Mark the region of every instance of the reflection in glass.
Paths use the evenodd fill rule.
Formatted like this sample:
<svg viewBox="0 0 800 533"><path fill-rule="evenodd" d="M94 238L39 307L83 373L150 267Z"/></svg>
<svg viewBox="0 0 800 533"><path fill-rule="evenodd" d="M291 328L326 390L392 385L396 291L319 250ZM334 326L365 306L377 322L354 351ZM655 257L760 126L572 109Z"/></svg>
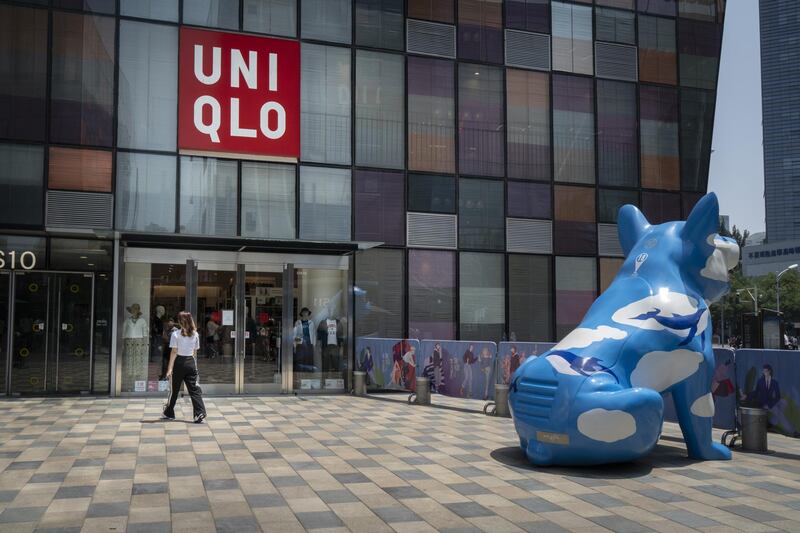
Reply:
<svg viewBox="0 0 800 533"><path fill-rule="evenodd" d="M198 157L181 157L180 232L198 235L235 236L237 229L237 165L236 161Z"/></svg>
<svg viewBox="0 0 800 533"><path fill-rule="evenodd" d="M312 39L349 44L351 40L351 0L302 0L301 5L301 38L306 39Z"/></svg>
<svg viewBox="0 0 800 533"><path fill-rule="evenodd" d="M183 0L183 23L211 27L229 29L239 29L239 0Z"/></svg>
<svg viewBox="0 0 800 533"><path fill-rule="evenodd" d="M295 239L295 165L253 162L242 162L241 226L242 236L277 239Z"/></svg>
<svg viewBox="0 0 800 533"><path fill-rule="evenodd" d="M0 224L12 224L41 225L43 221L43 169L44 151L42 146L0 143Z"/></svg>
<svg viewBox="0 0 800 533"><path fill-rule="evenodd" d="M403 245L405 241L405 225L404 194L405 184L403 174L398 172L389 172L356 170L354 175L355 183L354 207L355 211L355 240L362 241L381 242L385 244Z"/></svg>
<svg viewBox="0 0 800 533"><path fill-rule="evenodd" d="M75 149L50 146L49 156L48 188L92 192L111 192L112 152L103 150Z"/></svg>
<svg viewBox="0 0 800 533"><path fill-rule="evenodd" d="M484 62L503 63L502 2L497 0L458 0L458 52L459 58Z"/></svg>
<svg viewBox="0 0 800 533"><path fill-rule="evenodd" d="M300 166L300 238L307 240L336 241L349 241L351 234L351 197L350 170L342 169Z"/></svg>
<svg viewBox="0 0 800 533"><path fill-rule="evenodd" d="M118 153L117 160L116 190L115 197L116 229L152 232L174 232L175 227L176 170L175 157L171 156L131 153Z"/></svg>
<svg viewBox="0 0 800 533"><path fill-rule="evenodd" d="M556 293L556 339L561 339L576 327L595 299L597 290L596 273L596 260L592 257L555 257Z"/></svg>
<svg viewBox="0 0 800 533"><path fill-rule="evenodd" d="M374 248L356 253L355 306L355 333L357 337L370 337L399 338L403 337L405 299L404 295L405 263L403 250Z"/></svg>
<svg viewBox="0 0 800 533"><path fill-rule="evenodd" d="M408 167L412 170L453 173L455 164L455 138L454 68L452 62L438 59L412 57L408 56Z"/></svg>
<svg viewBox="0 0 800 533"><path fill-rule="evenodd" d="M120 9L121 15L142 18L174 22L178 22L178 0L121 0Z"/></svg>
<svg viewBox="0 0 800 533"><path fill-rule="evenodd" d="M508 256L509 312L509 341L549 341L552 337L552 272L550 256L541 256L512 254Z"/></svg>
<svg viewBox="0 0 800 533"><path fill-rule="evenodd" d="M248 31L290 37L296 37L296 0L244 0L243 13L243 30Z"/></svg>
<svg viewBox="0 0 800 533"><path fill-rule="evenodd" d="M355 37L357 46L403 50L404 40L404 0L355 0Z"/></svg>
<svg viewBox="0 0 800 533"><path fill-rule="evenodd" d="M456 313L455 281L456 277L456 256L454 252L410 249L408 255L409 338L450 340L455 339L456 331L455 317Z"/></svg>
<svg viewBox="0 0 800 533"><path fill-rule="evenodd" d="M281 386L281 359L282 311L283 298L282 293L282 272L251 272L245 274L245 331L244 392L260 392L268 389L267 385Z"/></svg>
<svg viewBox="0 0 800 533"><path fill-rule="evenodd" d="M461 63L458 68L459 164L459 173L483 176L504 176L504 145L505 141L503 103L503 72L501 68Z"/></svg>
<svg viewBox="0 0 800 533"><path fill-rule="evenodd" d="M460 339L465 340L479 340L499 342L505 337L505 275L504 256L500 254L461 252L459 258Z"/></svg>
<svg viewBox="0 0 800 533"><path fill-rule="evenodd" d="M236 275L235 270L198 270L197 276L198 314L196 318L200 339L200 348L197 353L198 370L201 383L231 385L230 392L234 386L235 363L235 338L231 335L237 329L235 293Z"/></svg>
<svg viewBox="0 0 800 533"><path fill-rule="evenodd" d="M550 86L548 74L512 69L506 69L506 79L508 146L508 176L513 178L547 180L551 180L550 129Z"/></svg>
<svg viewBox="0 0 800 533"><path fill-rule="evenodd" d="M491 250L496 249L500 250L504 249L505 236L504 231L505 222L504 213L504 186L502 181L471 179L461 178L459 182L459 247L466 248Z"/></svg>
<svg viewBox="0 0 800 533"><path fill-rule="evenodd" d="M553 129L555 180L560 181L591 184L595 182L595 145L593 80L589 78L561 75L553 75Z"/></svg>

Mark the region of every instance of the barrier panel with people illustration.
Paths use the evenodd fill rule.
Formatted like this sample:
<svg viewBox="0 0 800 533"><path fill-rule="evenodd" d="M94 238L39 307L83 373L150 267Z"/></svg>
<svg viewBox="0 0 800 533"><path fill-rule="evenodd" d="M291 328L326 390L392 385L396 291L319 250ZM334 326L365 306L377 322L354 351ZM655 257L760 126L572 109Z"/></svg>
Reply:
<svg viewBox="0 0 800 533"><path fill-rule="evenodd" d="M532 356L537 356L545 352L555 346L555 343L545 342L525 342L505 341L498 344L497 364L496 369L497 378L496 382L501 384L508 385L510 381L510 377L525 360Z"/></svg>
<svg viewBox="0 0 800 533"><path fill-rule="evenodd" d="M447 396L459 398L487 400L494 398L494 390L497 346L494 342L480 341L425 340L421 341L421 355L419 359L418 373L431 379L431 391Z"/></svg>
<svg viewBox="0 0 800 533"><path fill-rule="evenodd" d="M735 352L736 396L740 406L762 408L768 411L768 426L770 430L792 437L800 437L800 352L792 350L742 349Z"/></svg>
<svg viewBox="0 0 800 533"><path fill-rule="evenodd" d="M368 390L386 389L391 390L415 391L416 385L417 362L420 344L418 340L414 339L380 338L360 337L356 340L356 353L355 370L366 372L366 384Z"/></svg>

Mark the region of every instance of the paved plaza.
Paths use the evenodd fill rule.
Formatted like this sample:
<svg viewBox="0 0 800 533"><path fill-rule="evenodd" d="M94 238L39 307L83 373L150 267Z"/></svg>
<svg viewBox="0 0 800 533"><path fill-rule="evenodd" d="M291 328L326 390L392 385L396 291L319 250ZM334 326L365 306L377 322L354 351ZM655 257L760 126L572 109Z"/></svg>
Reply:
<svg viewBox="0 0 800 533"><path fill-rule="evenodd" d="M385 531L622 531L800 531L800 441L770 434L770 455L735 453L733 462L689 462L676 426L669 424L653 456L637 463L610 467L573 469L534 469L524 461L510 420L488 417L475 410L481 403L449 400L448 407L409 406L401 394L372 398L343 396L207 398L209 414L206 425L160 421L160 399L61 398L0 400L0 531L230 532L323 530L374 533ZM187 399L180 399L177 415L186 418L192 413Z"/></svg>

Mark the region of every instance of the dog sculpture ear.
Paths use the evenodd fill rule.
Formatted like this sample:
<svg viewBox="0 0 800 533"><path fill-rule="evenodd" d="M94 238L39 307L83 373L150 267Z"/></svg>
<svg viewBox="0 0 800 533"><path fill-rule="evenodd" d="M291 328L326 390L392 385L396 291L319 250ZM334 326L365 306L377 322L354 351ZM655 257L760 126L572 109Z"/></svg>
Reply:
<svg viewBox="0 0 800 533"><path fill-rule="evenodd" d="M620 208L618 219L618 230L619 240L624 252L626 257L642 236L651 226L645 217L637 207L633 205L627 204Z"/></svg>
<svg viewBox="0 0 800 533"><path fill-rule="evenodd" d="M704 244L709 244L707 240L709 235L717 233L719 229L719 206L716 194L712 192L700 199L691 212L682 230L681 235L683 239L699 245Z"/></svg>

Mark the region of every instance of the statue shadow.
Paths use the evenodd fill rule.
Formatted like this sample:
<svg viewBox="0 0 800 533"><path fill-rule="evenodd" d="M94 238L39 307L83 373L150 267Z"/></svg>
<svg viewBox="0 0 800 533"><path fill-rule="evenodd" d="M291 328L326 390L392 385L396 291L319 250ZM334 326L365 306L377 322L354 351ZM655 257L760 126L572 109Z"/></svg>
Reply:
<svg viewBox="0 0 800 533"><path fill-rule="evenodd" d="M521 448L517 446L494 449L490 454L493 459L516 471L525 472L540 472L580 478L611 479L631 479L649 476L654 468L663 468L686 467L698 462L687 457L685 449L661 444L657 444L651 453L644 457L632 462L587 466L536 466L529 462Z"/></svg>

